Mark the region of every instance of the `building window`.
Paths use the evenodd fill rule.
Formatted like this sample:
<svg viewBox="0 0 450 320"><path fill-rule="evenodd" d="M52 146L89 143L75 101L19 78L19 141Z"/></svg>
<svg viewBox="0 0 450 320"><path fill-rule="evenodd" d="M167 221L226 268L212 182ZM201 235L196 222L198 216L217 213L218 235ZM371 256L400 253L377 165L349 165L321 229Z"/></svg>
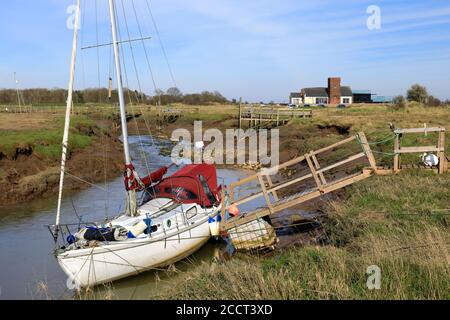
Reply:
<svg viewBox="0 0 450 320"><path fill-rule="evenodd" d="M350 102L350 98L343 98L343 103L345 104L349 104Z"/></svg>
<svg viewBox="0 0 450 320"><path fill-rule="evenodd" d="M316 98L316 104L326 104L328 103L328 99L326 98Z"/></svg>

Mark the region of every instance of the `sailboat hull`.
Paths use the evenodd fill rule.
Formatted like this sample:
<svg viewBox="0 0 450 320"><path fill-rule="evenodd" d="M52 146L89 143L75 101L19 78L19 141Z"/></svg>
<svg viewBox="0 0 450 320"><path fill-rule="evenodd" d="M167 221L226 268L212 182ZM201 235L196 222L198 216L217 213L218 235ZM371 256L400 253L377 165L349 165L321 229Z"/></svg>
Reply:
<svg viewBox="0 0 450 320"><path fill-rule="evenodd" d="M74 286L87 287L109 282L150 270L167 266L183 259L195 252L205 244L210 237L210 227L207 220L200 221L181 232L157 239L138 239L132 242L113 244L105 246L90 248L64 253L57 256L58 263L68 276L68 284L70 283Z"/></svg>

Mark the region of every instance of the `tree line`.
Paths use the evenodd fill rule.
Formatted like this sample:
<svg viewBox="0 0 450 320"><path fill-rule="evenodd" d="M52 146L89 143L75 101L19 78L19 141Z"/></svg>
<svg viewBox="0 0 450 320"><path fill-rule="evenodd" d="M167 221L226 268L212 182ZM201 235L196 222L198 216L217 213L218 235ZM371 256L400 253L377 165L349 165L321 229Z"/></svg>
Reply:
<svg viewBox="0 0 450 320"><path fill-rule="evenodd" d="M419 84L414 84L408 90L405 96L401 95L394 97L393 101L394 105L397 109L401 109L407 107L408 102L416 102L428 106L432 107L436 107L444 105L450 105L450 100L443 101L433 96L428 94L428 91L426 87Z"/></svg>
<svg viewBox="0 0 450 320"><path fill-rule="evenodd" d="M230 101L217 91L212 92L206 91L199 93L184 94L177 88L173 87L165 91L157 89L153 96L138 91L125 88L124 92L125 98L127 103L141 103L151 105L165 105L173 103L181 103L191 105L205 105L215 103L227 103ZM34 88L32 89L21 89L19 92L21 102L30 105L65 104L67 97L67 90L58 88L49 89L43 88ZM82 90L75 90L73 96L73 100L75 104L92 103L118 103L118 95L117 90L109 90L106 88L90 88ZM19 99L17 89L0 89L0 104L19 104Z"/></svg>

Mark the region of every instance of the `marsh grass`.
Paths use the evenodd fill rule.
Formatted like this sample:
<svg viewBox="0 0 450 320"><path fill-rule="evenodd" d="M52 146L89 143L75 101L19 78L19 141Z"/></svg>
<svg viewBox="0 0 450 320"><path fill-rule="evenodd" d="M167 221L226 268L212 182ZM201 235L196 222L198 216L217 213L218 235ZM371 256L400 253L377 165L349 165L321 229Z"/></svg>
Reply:
<svg viewBox="0 0 450 320"><path fill-rule="evenodd" d="M188 280L168 295L183 299L387 299L448 299L450 273L449 228L450 204L447 197L450 192L449 174L439 176L433 174L411 171L395 176L373 178L348 189L348 198L343 201L330 203L328 208L329 218L326 225L330 241L327 245L293 248L270 257L240 255L226 263L216 263L213 267L206 265L188 273ZM366 285L367 277L366 270L371 264L381 267L381 290L369 290Z"/></svg>
<svg viewBox="0 0 450 320"><path fill-rule="evenodd" d="M63 118L58 118L54 119L50 119L39 128L27 129L18 129L0 130L0 152L10 159L14 159L20 153L34 153L39 157L49 160L58 160L61 154L61 144L63 132ZM69 136L69 141L70 151L84 148L91 144L94 137L86 133L86 131L93 131L96 126L92 120L83 116L75 116L71 122L71 133Z"/></svg>

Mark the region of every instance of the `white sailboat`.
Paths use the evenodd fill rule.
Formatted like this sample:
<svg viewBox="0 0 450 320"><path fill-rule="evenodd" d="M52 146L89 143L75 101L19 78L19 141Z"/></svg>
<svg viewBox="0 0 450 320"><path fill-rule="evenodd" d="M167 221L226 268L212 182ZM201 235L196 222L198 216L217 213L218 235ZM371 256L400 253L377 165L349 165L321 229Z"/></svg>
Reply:
<svg viewBox="0 0 450 320"><path fill-rule="evenodd" d="M115 0L109 0L109 6L115 65L121 119L125 165L126 210L123 214L109 221L100 223L61 224L61 206L72 103L79 19L80 15L80 0L77 1L78 8L75 23L71 67L63 142L60 183L56 220L55 225L49 226L56 243L55 256L60 266L75 286L89 287L172 264L188 256L205 244L212 235L218 236L221 203L220 199L221 187L217 185L216 167L205 164L186 166L169 177L163 178L168 169L164 167L144 178L140 179L133 166L129 151L125 103L121 74L121 67L117 31ZM144 201L137 206L136 192L145 191Z"/></svg>

